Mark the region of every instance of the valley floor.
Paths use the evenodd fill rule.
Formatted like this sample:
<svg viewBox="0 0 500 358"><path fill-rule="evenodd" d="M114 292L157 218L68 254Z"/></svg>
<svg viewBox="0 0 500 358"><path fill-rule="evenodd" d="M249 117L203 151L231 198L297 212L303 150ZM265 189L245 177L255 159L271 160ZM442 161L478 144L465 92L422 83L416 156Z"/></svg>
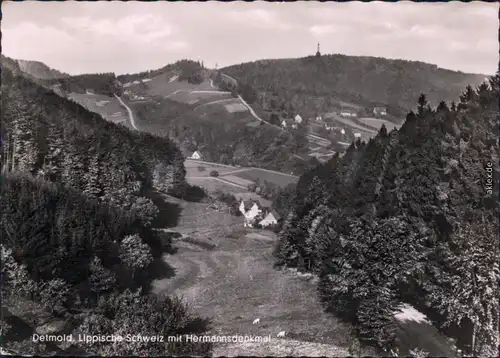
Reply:
<svg viewBox="0 0 500 358"><path fill-rule="evenodd" d="M315 291L315 284L287 272L274 269L272 252L277 236L270 232L250 232L243 229L242 218L216 212L208 213L203 204L187 203L184 208L179 225L174 229L191 238L188 242L181 240L175 244L180 250L174 255L166 255L165 260L176 269L176 275L171 278L158 279L154 283L154 292L180 295L197 314L213 319L212 329L207 335L272 336L271 342L229 344L224 342L216 344L213 354L230 356L241 355L348 356L349 327L323 312ZM196 241L217 245L211 250L196 244ZM286 338L276 338L279 331L286 331ZM260 324L251 324L255 318L260 318ZM199 226L203 221L206 225Z"/></svg>

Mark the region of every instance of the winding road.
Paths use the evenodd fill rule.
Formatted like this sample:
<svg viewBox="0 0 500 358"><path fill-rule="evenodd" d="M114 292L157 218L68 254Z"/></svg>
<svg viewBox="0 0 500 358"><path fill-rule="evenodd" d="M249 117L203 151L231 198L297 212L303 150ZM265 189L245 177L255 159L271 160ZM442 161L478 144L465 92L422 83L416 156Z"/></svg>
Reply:
<svg viewBox="0 0 500 358"><path fill-rule="evenodd" d="M124 102L120 97L115 94L114 95L119 101L122 106L127 110L131 126L136 130L138 130L138 129L135 123L135 119L133 115L132 111Z"/></svg>

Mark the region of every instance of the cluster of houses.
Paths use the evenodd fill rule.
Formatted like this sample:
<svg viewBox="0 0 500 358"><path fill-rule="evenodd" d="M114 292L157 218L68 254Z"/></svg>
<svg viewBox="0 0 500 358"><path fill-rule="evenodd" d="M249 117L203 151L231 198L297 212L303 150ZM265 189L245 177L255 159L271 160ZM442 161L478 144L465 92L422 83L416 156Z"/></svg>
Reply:
<svg viewBox="0 0 500 358"><path fill-rule="evenodd" d="M303 121L302 117L298 114L293 118L295 119L283 119L282 123L281 121L281 126L284 128L288 128L297 129L299 125L301 125Z"/></svg>
<svg viewBox="0 0 500 358"><path fill-rule="evenodd" d="M141 83L141 82L144 83L151 81L151 79L147 78L146 79L138 80L132 82L124 83L122 86L125 88L129 87L133 85L137 85Z"/></svg>
<svg viewBox="0 0 500 358"><path fill-rule="evenodd" d="M265 207L261 205L259 201L253 200L242 200L239 207L240 212L244 215L244 227L253 227L257 226L266 227L278 224L281 219L280 215L274 210L269 207Z"/></svg>
<svg viewBox="0 0 500 358"><path fill-rule="evenodd" d="M146 97L139 95L136 94L128 90L125 90L123 93L123 95L127 96L129 100L134 101L138 101L147 99L146 98Z"/></svg>
<svg viewBox="0 0 500 358"><path fill-rule="evenodd" d="M355 109L349 108L341 108L340 112L339 110L339 115L343 117L349 117L354 118L358 117L358 113ZM382 117L387 115L387 108L385 107L374 107L372 111L373 115L377 117ZM323 121L323 117L319 115L317 115L315 119L317 121Z"/></svg>

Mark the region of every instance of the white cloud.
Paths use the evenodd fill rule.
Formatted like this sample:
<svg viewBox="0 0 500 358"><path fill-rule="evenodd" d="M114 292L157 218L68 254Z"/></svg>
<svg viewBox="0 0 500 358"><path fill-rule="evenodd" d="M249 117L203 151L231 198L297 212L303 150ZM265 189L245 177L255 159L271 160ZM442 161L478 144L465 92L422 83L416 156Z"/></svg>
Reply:
<svg viewBox="0 0 500 358"><path fill-rule="evenodd" d="M273 11L262 9L253 9L249 10L245 10L241 11L236 10L230 11L226 13L226 17L232 22L236 23L243 26L254 27L265 29L284 30L288 30L292 28L292 25L281 20L277 13Z"/></svg>
<svg viewBox="0 0 500 358"><path fill-rule="evenodd" d="M498 41L482 39L477 42L476 47L478 51L488 53L493 52L497 52L497 54L499 49L499 45Z"/></svg>
<svg viewBox="0 0 500 358"><path fill-rule="evenodd" d="M331 25L315 25L310 28L310 32L314 35L319 36L330 34L334 32L335 30L335 26Z"/></svg>
<svg viewBox="0 0 500 358"><path fill-rule="evenodd" d="M73 49L78 48L78 43L75 38L66 32L51 26L40 26L30 22L22 22L17 25L12 27L2 29L2 44L3 52L8 54L13 57L23 58L36 59L38 53L43 54L45 49L49 47L52 52L67 51L68 48Z"/></svg>
<svg viewBox="0 0 500 358"><path fill-rule="evenodd" d="M451 41L449 45L450 50L455 51L465 51L469 49L469 46L463 42L457 41Z"/></svg>
<svg viewBox="0 0 500 358"><path fill-rule="evenodd" d="M160 18L151 14L140 15L134 14L122 18L116 21L111 21L107 19L96 20L89 17L79 17L63 18L62 20L66 25L74 30L89 32L99 36L103 36L120 37L125 40L131 42L152 42L158 39L169 37L176 32L173 27Z"/></svg>
<svg viewBox="0 0 500 358"><path fill-rule="evenodd" d="M417 25L415 25L410 28L410 32L416 36L427 37L435 36L438 31L437 27L433 26Z"/></svg>

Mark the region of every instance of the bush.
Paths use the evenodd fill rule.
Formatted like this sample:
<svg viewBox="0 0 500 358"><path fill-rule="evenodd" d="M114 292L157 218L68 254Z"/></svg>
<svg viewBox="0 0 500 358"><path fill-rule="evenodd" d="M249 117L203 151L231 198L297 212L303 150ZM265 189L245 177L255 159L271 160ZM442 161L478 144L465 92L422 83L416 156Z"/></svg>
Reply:
<svg viewBox="0 0 500 358"><path fill-rule="evenodd" d="M218 177L219 176L219 172L215 170L213 170L210 172L210 176L214 177Z"/></svg>
<svg viewBox="0 0 500 358"><path fill-rule="evenodd" d="M208 196L204 189L198 186L189 186L186 190L182 198L187 201L194 202L199 202Z"/></svg>

